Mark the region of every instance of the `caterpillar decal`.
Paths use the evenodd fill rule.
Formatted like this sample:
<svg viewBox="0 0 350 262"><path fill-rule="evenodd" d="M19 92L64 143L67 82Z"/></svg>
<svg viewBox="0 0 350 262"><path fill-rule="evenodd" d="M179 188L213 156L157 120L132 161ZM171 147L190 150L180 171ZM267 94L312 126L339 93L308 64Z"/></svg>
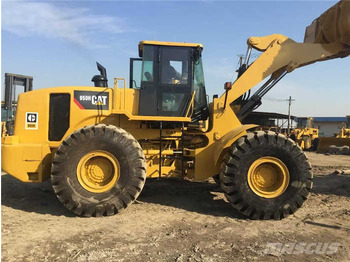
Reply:
<svg viewBox="0 0 350 262"><path fill-rule="evenodd" d="M25 129L30 130L37 130L38 128L38 113L36 112L26 112Z"/></svg>
<svg viewBox="0 0 350 262"><path fill-rule="evenodd" d="M74 101L77 106L81 109L85 109L96 110L96 109L103 110L108 110L109 108L109 94L108 92L104 92L84 91L74 91Z"/></svg>

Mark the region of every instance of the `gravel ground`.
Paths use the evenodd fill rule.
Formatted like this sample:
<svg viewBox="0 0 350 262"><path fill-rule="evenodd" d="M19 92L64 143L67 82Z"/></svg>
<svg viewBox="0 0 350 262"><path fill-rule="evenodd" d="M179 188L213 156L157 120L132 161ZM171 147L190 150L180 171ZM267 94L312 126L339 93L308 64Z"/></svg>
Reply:
<svg viewBox="0 0 350 262"><path fill-rule="evenodd" d="M333 173L337 170L350 170L350 156L329 156L313 153L308 153L315 175L313 192L302 208L294 215L280 221L255 221L246 219L233 210L225 200L222 191L212 180L202 183L175 180L147 181L145 188L136 202L119 215L102 218L83 218L74 216L61 205L54 195L49 183L37 184L24 184L6 174L2 175L2 217L1 255L2 261L224 261L350 261L350 175ZM276 249L266 249L272 243L279 243Z"/></svg>

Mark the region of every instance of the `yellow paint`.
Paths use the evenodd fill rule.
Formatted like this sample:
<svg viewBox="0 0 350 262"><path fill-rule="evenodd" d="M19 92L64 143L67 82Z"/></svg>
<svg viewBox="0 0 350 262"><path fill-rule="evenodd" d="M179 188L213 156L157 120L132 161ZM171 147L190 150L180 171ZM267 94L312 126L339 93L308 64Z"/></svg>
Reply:
<svg viewBox="0 0 350 262"><path fill-rule="evenodd" d="M164 159L162 165L162 172L161 177L181 177L181 170L179 170L180 163L177 163L176 161L168 159ZM147 155L146 158L147 174L147 178L158 178L159 176L159 155Z"/></svg>
<svg viewBox="0 0 350 262"><path fill-rule="evenodd" d="M234 101L239 97L259 83L264 79L274 73L274 77L276 77L284 70L290 72L297 68L319 61L321 61L338 57L344 57L350 55L350 49L339 42L333 42L328 44L308 43L297 43L291 39L283 35L276 34L267 37L271 41L267 44L263 44L251 45L253 48L263 52L249 67L239 79L233 83L232 88L228 93L227 101ZM220 98L224 103L225 93L224 92ZM262 37L262 42L265 42L265 37ZM255 36L255 41L260 38Z"/></svg>
<svg viewBox="0 0 350 262"><path fill-rule="evenodd" d="M293 134L295 136L295 140L296 142L301 148L306 150L311 148L312 144L312 143L315 139L319 137L319 131L318 129L313 127L313 118L309 117L306 118L307 122L307 123L306 127L300 127L300 126L291 130L291 134L286 134L289 136ZM305 137L311 138L305 141L304 140ZM298 118L301 119L303 118ZM304 143L306 142L307 144Z"/></svg>
<svg viewBox="0 0 350 262"><path fill-rule="evenodd" d="M6 136L2 138L2 144L8 145L17 144L19 143L19 137L17 136Z"/></svg>
<svg viewBox="0 0 350 262"><path fill-rule="evenodd" d="M335 135L337 139L338 138L350 138L350 128L348 128L344 127L340 129L339 133Z"/></svg>
<svg viewBox="0 0 350 262"><path fill-rule="evenodd" d="M176 42L158 41L150 41L144 40L139 42L139 46L143 47L143 45L149 45L166 46L171 46L188 47L198 47L203 48L203 45L199 43L192 43L180 42Z"/></svg>
<svg viewBox="0 0 350 262"><path fill-rule="evenodd" d="M281 195L287 188L289 184L290 178L288 169L282 161L276 158L272 157L262 157L253 162L253 164L249 167L247 178L249 186L253 192L259 196L266 198L275 198Z"/></svg>
<svg viewBox="0 0 350 262"><path fill-rule="evenodd" d="M5 122L1 122L1 137L5 137L7 134L6 122L4 121Z"/></svg>
<svg viewBox="0 0 350 262"><path fill-rule="evenodd" d="M16 143L14 144L2 144L1 151L2 149L1 156L2 169L23 182L41 182L49 179L50 175L51 165L52 161L52 157L50 148L46 145L36 144L22 144Z"/></svg>
<svg viewBox="0 0 350 262"><path fill-rule="evenodd" d="M81 158L78 164L76 174L77 172L77 177L80 184L83 188L90 192L97 193L102 193L107 191L114 187L120 176L120 166L119 162L114 155L106 151L101 151L99 150L90 152Z"/></svg>
<svg viewBox="0 0 350 262"><path fill-rule="evenodd" d="M191 117L193 113L194 107L194 103L195 91L193 91L192 94L191 98L190 103L186 112L185 116L191 118ZM190 110L191 108L191 114L189 114Z"/></svg>
<svg viewBox="0 0 350 262"><path fill-rule="evenodd" d="M77 130L85 126L100 124L112 125L122 128L135 137L146 151L147 167L147 177L154 177L159 176L159 156L154 154L159 148L159 130L155 128L150 128L150 122L165 121L190 123L191 117L148 116L139 116L139 90L127 88L125 78L115 78L114 88L84 87L73 86L43 89L24 93L19 95L14 136L2 138L2 168L15 177L25 182L40 182L49 178L52 156L64 139ZM313 40L308 39L305 43L298 43L283 35L275 34L270 36L260 37L252 37L248 39L248 46L263 52L248 68L240 78L232 84L232 89L227 92L227 105L231 103L269 76L276 78L284 71L291 72L297 68L319 61L348 56L350 52L349 46L344 44L344 39L332 38L332 41L319 41L317 37ZM243 126L235 114L239 108L235 106L227 106L224 110L225 92L221 97L213 100L209 107L210 118L197 129L185 129L185 135L206 136L206 145L200 148L184 150L190 153L188 157L193 156L192 167L184 172L198 181L202 181L218 173L220 169L220 163L228 147L240 137L246 135L248 130L252 126ZM61 93L70 94L70 121L68 130L60 141L48 141L49 121L49 107L50 95L54 93ZM82 110L74 101L74 90L86 91L105 92L109 93L109 104L107 110ZM170 138L164 139L164 152L172 152L180 149L180 142L181 128L170 130L164 129L162 133ZM181 176L181 163L177 160L165 159L161 176ZM201 44L149 41L142 41L139 46L142 52L143 45L154 45L192 47L204 48ZM26 112L33 112L38 113L39 121L36 129L25 129ZM345 23L341 27L341 36L350 34L350 25ZM123 83L122 87L118 87L118 81Z"/></svg>
<svg viewBox="0 0 350 262"><path fill-rule="evenodd" d="M210 177L219 173L220 169L220 163L217 163L217 157L221 155L220 149L224 150L228 140L234 142L240 137L246 134L245 128L241 128L240 132L234 132L227 136L225 135L238 128L240 128L242 125L240 121L239 121L231 107L226 107L226 109L223 109L222 104L220 98L216 98L210 105L210 117L209 122L210 122L208 130L205 134L209 141L208 145L206 147L195 149L195 180L202 181ZM235 133L236 137L233 137Z"/></svg>
<svg viewBox="0 0 350 262"><path fill-rule="evenodd" d="M341 128L338 134L334 134L334 137L320 137L319 139L319 143L317 148L317 152L320 153L327 153L328 151L329 146L334 145L339 147L344 146L350 146L350 128L342 127L344 128Z"/></svg>
<svg viewBox="0 0 350 262"><path fill-rule="evenodd" d="M320 137L319 140L318 148L317 149L317 153L326 153L328 152L329 146L334 145L339 147L344 146L349 146L350 148L350 138L345 138L327 137Z"/></svg>
<svg viewBox="0 0 350 262"><path fill-rule="evenodd" d="M176 42L156 41L150 41L144 40L146 41L140 41L139 44L139 54L142 54L144 44L145 45L151 45L166 46L170 46L187 47L198 47L203 49L203 45L199 43L194 43Z"/></svg>

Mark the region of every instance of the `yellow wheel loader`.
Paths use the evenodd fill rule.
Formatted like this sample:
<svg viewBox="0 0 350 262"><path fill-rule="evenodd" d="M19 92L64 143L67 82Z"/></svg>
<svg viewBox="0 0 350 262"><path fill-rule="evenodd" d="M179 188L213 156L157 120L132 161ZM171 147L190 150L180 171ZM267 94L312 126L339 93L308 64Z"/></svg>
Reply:
<svg viewBox="0 0 350 262"><path fill-rule="evenodd" d="M304 43L298 43L283 35L278 34L249 38L247 56L239 71L239 76L234 83L224 83L225 92L208 104L202 66L202 44L146 41L139 42L139 58L130 59L130 74L129 89L124 78L114 78L114 87L108 87L106 70L98 63L100 74L93 77L94 87L84 86L73 86L42 89L20 94L18 103L14 135L2 137L2 169L23 182L40 182L50 179L55 193L64 206L76 214L83 216L105 216L117 214L131 204L141 192L147 178L176 177L187 177L196 181L203 181L218 174L221 186L228 200L237 211L253 219L280 219L294 213L307 198L312 187L311 167L300 147L292 140L278 133L261 131L251 132L255 125L242 125L241 120L260 104L262 96L287 74L297 68L319 61L348 56L350 52L349 2L342 1L330 9L307 28ZM262 52L253 63L248 63L252 48ZM251 89L267 77L270 77L253 95L249 95Z"/></svg>
<svg viewBox="0 0 350 262"><path fill-rule="evenodd" d="M344 127L342 127L339 132L333 135L335 136L331 137L320 137L317 149L317 153L329 153L329 150L331 146L341 147L345 146L349 146L350 148L350 128Z"/></svg>
<svg viewBox="0 0 350 262"><path fill-rule="evenodd" d="M292 130L291 129L291 134L289 136L292 140L296 142L303 150L317 149L317 146L319 134L319 130L316 128L314 128L313 122L313 118L309 117L298 117L297 120L297 127Z"/></svg>
<svg viewBox="0 0 350 262"><path fill-rule="evenodd" d="M350 138L350 128L342 127L337 135L336 133L335 136L337 138Z"/></svg>

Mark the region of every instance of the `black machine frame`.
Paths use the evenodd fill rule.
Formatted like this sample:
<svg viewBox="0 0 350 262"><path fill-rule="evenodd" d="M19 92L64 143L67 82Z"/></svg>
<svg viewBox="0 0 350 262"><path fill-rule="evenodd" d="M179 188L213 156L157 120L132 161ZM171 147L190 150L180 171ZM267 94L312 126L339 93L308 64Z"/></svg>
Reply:
<svg viewBox="0 0 350 262"><path fill-rule="evenodd" d="M9 73L5 73L5 97L4 102L2 106L5 110L6 114L5 118L7 131L10 135L13 132L11 123L15 120L14 119L16 112L17 104L17 100L13 99L13 97L16 97L16 90L18 86L24 87L23 93L24 92L33 91L33 77L24 75Z"/></svg>

